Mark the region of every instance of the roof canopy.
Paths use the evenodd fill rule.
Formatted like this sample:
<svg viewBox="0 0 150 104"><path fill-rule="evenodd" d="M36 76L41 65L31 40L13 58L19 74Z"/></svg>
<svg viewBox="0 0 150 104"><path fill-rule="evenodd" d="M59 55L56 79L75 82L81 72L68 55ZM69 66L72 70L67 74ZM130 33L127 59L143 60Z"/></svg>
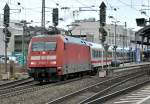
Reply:
<svg viewBox="0 0 150 104"><path fill-rule="evenodd" d="M137 34L135 35L140 36L149 37L150 39L150 25L144 27L135 33Z"/></svg>

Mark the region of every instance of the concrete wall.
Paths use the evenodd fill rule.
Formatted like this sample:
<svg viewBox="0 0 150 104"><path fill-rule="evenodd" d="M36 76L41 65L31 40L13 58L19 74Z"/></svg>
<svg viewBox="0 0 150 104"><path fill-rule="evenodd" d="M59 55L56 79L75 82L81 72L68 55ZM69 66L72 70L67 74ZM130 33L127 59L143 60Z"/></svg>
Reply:
<svg viewBox="0 0 150 104"><path fill-rule="evenodd" d="M14 23L19 21L13 21L15 22L11 22L10 27L8 27L8 28L12 35L11 34L10 42L8 44L8 51L7 49L8 54L11 54L14 50L14 35L22 35L23 33L22 25L19 24L19 25L16 23ZM5 53L5 44L4 40L5 38L5 34L3 32L3 28L4 28L1 20L0 23L0 55L4 55Z"/></svg>

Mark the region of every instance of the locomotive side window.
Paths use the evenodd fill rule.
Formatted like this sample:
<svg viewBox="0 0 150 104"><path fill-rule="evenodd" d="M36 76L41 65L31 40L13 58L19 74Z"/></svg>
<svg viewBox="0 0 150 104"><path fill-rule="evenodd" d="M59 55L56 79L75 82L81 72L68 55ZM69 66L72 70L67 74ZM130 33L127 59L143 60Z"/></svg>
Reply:
<svg viewBox="0 0 150 104"><path fill-rule="evenodd" d="M32 51L42 51L55 50L56 48L56 42L35 42L33 43L32 44Z"/></svg>
<svg viewBox="0 0 150 104"><path fill-rule="evenodd" d="M95 58L97 58L101 57L101 51L97 50L92 50L92 56Z"/></svg>

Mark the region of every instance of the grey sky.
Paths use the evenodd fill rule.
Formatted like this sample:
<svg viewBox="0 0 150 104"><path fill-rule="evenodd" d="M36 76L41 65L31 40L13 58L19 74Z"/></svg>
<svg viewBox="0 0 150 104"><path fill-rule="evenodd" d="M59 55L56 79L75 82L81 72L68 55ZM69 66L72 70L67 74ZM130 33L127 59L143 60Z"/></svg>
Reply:
<svg viewBox="0 0 150 104"><path fill-rule="evenodd" d="M148 0L45 0L46 2L46 21L51 21L45 26L52 25L52 18L51 20L52 12L52 8L59 7L57 8L68 7L70 8L66 10L59 9L59 17L63 18L64 20L65 21L60 21L59 26L60 27L66 27L66 25L72 22L76 19L93 18L99 19L99 12L91 11L85 12L83 11L77 12L79 9L79 7L89 7L91 8L87 8L85 9L92 10L98 10L99 8L100 3L103 1L106 3L107 7L107 17L110 15L114 16L117 20L117 21L121 21L118 23L123 26L124 22L127 22L127 27L130 28L137 28L135 20L137 18L145 17L147 20L150 13L149 11L146 11L147 15L146 13L147 16L143 15L140 10L143 9L149 9L150 7L148 6L150 1ZM35 22L34 25L40 25L41 19L41 6L42 0L0 0L0 14L4 14L3 13L3 9L5 4L7 3L9 4L11 9L21 9L21 12L18 11L20 10L11 10L11 19L16 20L20 20L24 19L28 21L34 20L33 21ZM107 23L111 23L112 19L107 18ZM17 5L17 1L21 3L21 5ZM75 15L73 18L73 11L75 11ZM57 3L60 5L56 6L56 4ZM116 8L116 11L114 11L114 8ZM96 7L92 7L90 6L94 6ZM2 19L2 15L1 16Z"/></svg>

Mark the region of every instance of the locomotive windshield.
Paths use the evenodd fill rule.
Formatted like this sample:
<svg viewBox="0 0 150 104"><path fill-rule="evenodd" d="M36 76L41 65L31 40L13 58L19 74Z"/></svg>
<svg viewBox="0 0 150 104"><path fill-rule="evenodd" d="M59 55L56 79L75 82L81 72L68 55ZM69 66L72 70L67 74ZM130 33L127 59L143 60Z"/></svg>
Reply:
<svg viewBox="0 0 150 104"><path fill-rule="evenodd" d="M43 51L56 50L56 42L33 42L32 45L32 51Z"/></svg>

